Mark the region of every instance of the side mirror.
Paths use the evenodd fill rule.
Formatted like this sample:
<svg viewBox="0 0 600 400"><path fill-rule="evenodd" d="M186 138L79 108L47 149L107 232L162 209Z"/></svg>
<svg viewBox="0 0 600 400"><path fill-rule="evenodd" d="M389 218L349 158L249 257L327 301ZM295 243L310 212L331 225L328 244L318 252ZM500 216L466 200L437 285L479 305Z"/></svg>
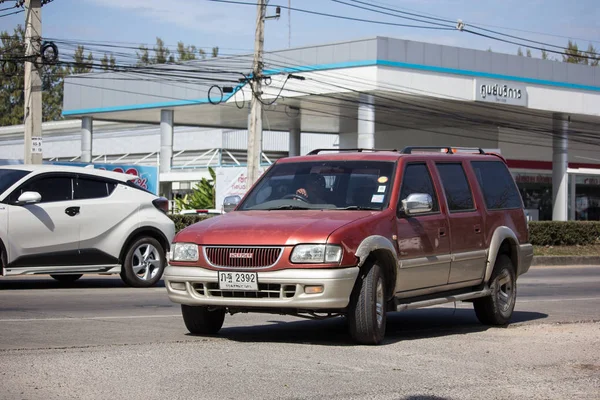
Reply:
<svg viewBox="0 0 600 400"><path fill-rule="evenodd" d="M431 212L433 207L433 203L432 198L429 194L416 193L414 194L410 194L406 199L402 200L402 211L408 216L425 213Z"/></svg>
<svg viewBox="0 0 600 400"><path fill-rule="evenodd" d="M32 204L39 203L42 199L41 195L37 192L26 191L28 192L23 192L19 197L17 201L18 206L19 205Z"/></svg>
<svg viewBox="0 0 600 400"><path fill-rule="evenodd" d="M240 202L242 198L238 195L234 195L232 196L227 196L224 198L223 205L223 212L226 213L231 211L235 209Z"/></svg>

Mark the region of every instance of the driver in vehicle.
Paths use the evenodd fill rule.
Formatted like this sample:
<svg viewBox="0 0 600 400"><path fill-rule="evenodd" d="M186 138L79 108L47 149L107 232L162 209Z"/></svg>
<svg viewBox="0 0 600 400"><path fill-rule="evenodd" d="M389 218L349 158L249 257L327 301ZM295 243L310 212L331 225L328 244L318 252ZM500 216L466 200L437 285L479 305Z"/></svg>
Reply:
<svg viewBox="0 0 600 400"><path fill-rule="evenodd" d="M324 177L320 175L312 173L307 178L305 182L305 188L300 188L296 191L296 195L300 196L304 198L309 202L313 204L327 204L328 202L326 199L326 185Z"/></svg>

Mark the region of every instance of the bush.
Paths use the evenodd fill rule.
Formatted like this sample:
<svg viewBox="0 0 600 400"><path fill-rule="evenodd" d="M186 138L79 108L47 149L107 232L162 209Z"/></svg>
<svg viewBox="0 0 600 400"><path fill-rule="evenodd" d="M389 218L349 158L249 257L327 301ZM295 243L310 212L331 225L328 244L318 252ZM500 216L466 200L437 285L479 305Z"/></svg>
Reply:
<svg viewBox="0 0 600 400"><path fill-rule="evenodd" d="M600 222L594 221L533 221L529 222L530 240L533 245L543 246L566 245L590 245L599 243L600 239Z"/></svg>
<svg viewBox="0 0 600 400"><path fill-rule="evenodd" d="M200 221L210 218L215 215L184 215L172 214L168 216L173 220L175 224L175 229L177 233L182 230L186 227L190 225L194 224Z"/></svg>

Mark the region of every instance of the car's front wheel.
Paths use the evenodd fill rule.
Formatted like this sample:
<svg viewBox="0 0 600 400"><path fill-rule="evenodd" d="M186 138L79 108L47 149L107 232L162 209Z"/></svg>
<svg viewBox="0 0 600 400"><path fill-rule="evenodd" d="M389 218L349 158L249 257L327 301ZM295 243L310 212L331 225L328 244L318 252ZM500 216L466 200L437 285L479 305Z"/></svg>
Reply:
<svg viewBox="0 0 600 400"><path fill-rule="evenodd" d="M166 255L163 246L156 239L146 236L137 239L131 244L125 254L121 273L121 277L127 285L135 287L150 287L156 284L162 277L166 264Z"/></svg>
<svg viewBox="0 0 600 400"><path fill-rule="evenodd" d="M352 298L347 316L350 333L354 340L362 344L379 344L384 338L386 326L386 311L385 280L384 273L379 265L373 264L358 284L356 295Z"/></svg>
<svg viewBox="0 0 600 400"><path fill-rule="evenodd" d="M50 274L51 277L59 282L64 283L71 283L76 281L83 276L81 275L83 274Z"/></svg>
<svg viewBox="0 0 600 400"><path fill-rule="evenodd" d="M181 305L182 313L185 325L191 334L216 334L221 328L224 322L225 312L225 308L214 309L212 310L204 306L197 306Z"/></svg>
<svg viewBox="0 0 600 400"><path fill-rule="evenodd" d="M510 258L504 254L500 254L497 259L490 279L489 286L491 290L491 295L473 300L474 309L477 317L482 324L489 325L496 325L500 326L508 324L512 316L516 301L517 288L515 272Z"/></svg>

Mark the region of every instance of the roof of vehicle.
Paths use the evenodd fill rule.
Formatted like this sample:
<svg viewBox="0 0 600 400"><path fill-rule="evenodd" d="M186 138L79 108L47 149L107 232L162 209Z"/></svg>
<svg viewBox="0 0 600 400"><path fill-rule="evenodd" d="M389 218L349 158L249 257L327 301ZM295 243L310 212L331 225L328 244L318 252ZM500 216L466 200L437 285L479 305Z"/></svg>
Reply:
<svg viewBox="0 0 600 400"><path fill-rule="evenodd" d="M0 169L7 169L27 171L39 173L46 172L65 172L91 175L125 182L137 178L133 175L85 167L71 166L36 164L14 164L10 165L0 166Z"/></svg>
<svg viewBox="0 0 600 400"><path fill-rule="evenodd" d="M401 158L428 158L453 160L476 159L488 159L491 157L505 161L501 155L492 153L458 151L453 153L449 153L440 151L420 151L416 149L412 152L406 153L390 150L347 150L341 149L337 153L325 152L321 153L316 150L311 154L280 159L278 162L283 163L320 161L389 161L394 162Z"/></svg>

